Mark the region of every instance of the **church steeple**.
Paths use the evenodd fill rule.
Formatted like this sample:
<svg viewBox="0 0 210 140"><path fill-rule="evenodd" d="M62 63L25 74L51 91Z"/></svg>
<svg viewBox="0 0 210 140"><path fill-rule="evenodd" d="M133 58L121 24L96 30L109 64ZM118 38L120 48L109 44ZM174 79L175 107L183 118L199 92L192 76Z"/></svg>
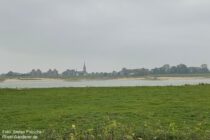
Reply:
<svg viewBox="0 0 210 140"><path fill-rule="evenodd" d="M87 73L86 69L86 65L84 61L83 69L83 73Z"/></svg>

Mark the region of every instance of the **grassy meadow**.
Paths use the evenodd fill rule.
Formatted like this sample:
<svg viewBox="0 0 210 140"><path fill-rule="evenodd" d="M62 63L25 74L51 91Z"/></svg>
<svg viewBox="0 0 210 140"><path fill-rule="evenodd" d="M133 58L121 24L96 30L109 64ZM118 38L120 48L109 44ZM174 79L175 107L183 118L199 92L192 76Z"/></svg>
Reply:
<svg viewBox="0 0 210 140"><path fill-rule="evenodd" d="M50 136L46 136L45 139L64 139L68 133L68 138L72 140L77 139L139 139L137 140L155 139L210 139L210 85L199 85L195 86L178 86L156 87L127 87L93 88L60 88L38 89L0 89L0 130L24 130L28 129L37 130L46 130Z"/></svg>

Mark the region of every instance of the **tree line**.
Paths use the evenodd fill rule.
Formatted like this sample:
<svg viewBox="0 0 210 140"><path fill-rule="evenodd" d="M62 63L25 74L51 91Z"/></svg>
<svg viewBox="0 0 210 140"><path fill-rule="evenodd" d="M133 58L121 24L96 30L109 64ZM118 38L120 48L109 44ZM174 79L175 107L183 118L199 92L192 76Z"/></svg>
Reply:
<svg viewBox="0 0 210 140"><path fill-rule="evenodd" d="M208 68L207 64L203 64L199 67L188 67L188 66L184 64L180 64L176 66L171 66L168 64L166 64L161 67L152 69L150 69L152 70L143 68L139 69L128 69L124 68L119 72L120 76L139 76L152 75L169 74L201 74L208 73L210 72Z"/></svg>
<svg viewBox="0 0 210 140"><path fill-rule="evenodd" d="M176 66L171 66L168 64L166 64L161 67L159 67L151 69L141 68L135 69L131 69L123 68L119 71L107 72L93 72L89 73L85 71L79 71L72 69L68 69L65 71L61 73L59 73L56 69L52 70L51 69L46 72L43 72L39 69L35 70L34 68L31 72L27 73L19 73L13 72L11 71L5 74L2 74L1 77L12 77L10 78L17 77L23 77L42 78L60 78L79 77L90 77L94 78L101 77L111 77L115 78L120 77L134 77L152 75L171 74L201 74L210 73L207 64L203 64L199 67L188 67L188 66L184 64L180 64Z"/></svg>

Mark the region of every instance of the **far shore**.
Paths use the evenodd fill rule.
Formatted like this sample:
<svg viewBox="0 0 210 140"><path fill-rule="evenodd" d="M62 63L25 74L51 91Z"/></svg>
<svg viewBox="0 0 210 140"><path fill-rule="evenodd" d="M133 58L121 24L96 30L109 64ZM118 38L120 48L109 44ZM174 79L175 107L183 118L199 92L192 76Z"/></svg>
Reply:
<svg viewBox="0 0 210 140"><path fill-rule="evenodd" d="M163 76L165 77L135 77L137 78L133 77L121 78L116 78L119 80L191 80L206 79L210 79L210 77L169 77Z"/></svg>
<svg viewBox="0 0 210 140"><path fill-rule="evenodd" d="M0 79L0 83L1 82L5 81L5 79Z"/></svg>
<svg viewBox="0 0 210 140"><path fill-rule="evenodd" d="M71 82L72 81L90 80L193 80L206 79L210 79L210 77L200 76L201 77L197 76L173 76L175 77L171 76L157 76L159 77L153 76L146 76L142 77L126 77L110 78L8 78L0 79L0 82L9 81L7 80L12 81L19 81L21 80L28 81L26 80L31 81L36 81L36 80L38 81L43 80L47 81L62 80Z"/></svg>

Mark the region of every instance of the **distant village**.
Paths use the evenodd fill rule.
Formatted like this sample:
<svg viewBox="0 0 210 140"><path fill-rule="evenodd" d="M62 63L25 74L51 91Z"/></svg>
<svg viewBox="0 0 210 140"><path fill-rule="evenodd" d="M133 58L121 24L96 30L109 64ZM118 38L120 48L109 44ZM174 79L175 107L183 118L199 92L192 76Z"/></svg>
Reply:
<svg viewBox="0 0 210 140"><path fill-rule="evenodd" d="M189 67L184 64L180 64L176 66L171 66L168 64L162 66L162 67L151 69L141 68L135 69L131 69L123 68L119 71L107 72L94 72L88 73L86 68L86 64L84 62L83 68L80 72L74 69L68 69L60 74L56 69L50 69L46 72L43 72L39 69L34 69L27 73L19 73L11 71L5 74L1 74L0 77L7 78L81 78L109 78L128 77L136 77L161 75L170 75L183 74L181 75L188 74L210 74L207 64L203 64L199 67Z"/></svg>

